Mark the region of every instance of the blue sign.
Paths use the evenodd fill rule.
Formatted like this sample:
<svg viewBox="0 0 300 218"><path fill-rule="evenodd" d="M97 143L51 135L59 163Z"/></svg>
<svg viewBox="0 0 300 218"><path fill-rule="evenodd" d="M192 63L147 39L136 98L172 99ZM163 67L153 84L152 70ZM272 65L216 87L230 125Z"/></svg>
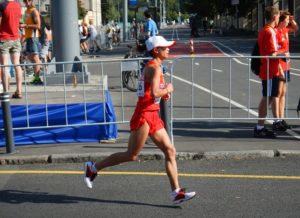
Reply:
<svg viewBox="0 0 300 218"><path fill-rule="evenodd" d="M138 4L138 0L128 0L128 5L131 6L136 6Z"/></svg>

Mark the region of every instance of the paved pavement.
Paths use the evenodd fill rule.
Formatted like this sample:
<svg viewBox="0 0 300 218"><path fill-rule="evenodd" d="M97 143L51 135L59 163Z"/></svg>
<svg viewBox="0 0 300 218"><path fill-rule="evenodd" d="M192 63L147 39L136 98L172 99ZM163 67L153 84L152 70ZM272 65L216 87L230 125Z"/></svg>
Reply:
<svg viewBox="0 0 300 218"><path fill-rule="evenodd" d="M53 163L82 162L88 160L94 160L105 157L114 152L121 151L125 151L127 146L127 140L129 133L123 130L120 134L120 138L115 141L105 141L101 143L88 143L60 144L37 145L19 146L15 147L16 152L12 154L8 154L5 147L0 148L0 165L11 164ZM177 158L183 160L192 160L204 158L209 159L232 159L255 158L285 158L291 156L300 158L300 146L299 139L295 139L297 145L289 146L282 142L268 142L268 146L264 146L264 140L259 140L253 147L253 143L242 143L238 145L238 150L236 143L225 143L220 146L212 147L205 143L189 141L191 140L187 137L180 137L180 141L175 138L175 146L177 150ZM112 51L103 50L96 54L96 56L84 56L83 59L100 57L105 58L110 58L116 56L120 56L120 54L124 54L128 51L127 44L131 44L134 42L128 42L117 47ZM145 145L145 148L140 156L140 160L144 160L163 159L163 154L152 144L150 143ZM299 37L291 39L291 44L295 44L294 50L300 51L300 42Z"/></svg>

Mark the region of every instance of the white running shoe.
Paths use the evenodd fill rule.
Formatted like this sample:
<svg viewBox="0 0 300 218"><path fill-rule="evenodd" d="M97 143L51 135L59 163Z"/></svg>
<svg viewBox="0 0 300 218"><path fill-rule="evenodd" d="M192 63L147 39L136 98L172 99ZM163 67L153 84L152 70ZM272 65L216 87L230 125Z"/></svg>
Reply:
<svg viewBox="0 0 300 218"><path fill-rule="evenodd" d="M179 204L189 200L195 197L196 193L197 192L186 192L184 188L182 188L176 191L174 191L171 193L171 197L173 204Z"/></svg>
<svg viewBox="0 0 300 218"><path fill-rule="evenodd" d="M85 162L84 165L84 182L89 189L93 188L93 181L97 175L97 173L95 173L92 171L92 167L94 163L92 162Z"/></svg>

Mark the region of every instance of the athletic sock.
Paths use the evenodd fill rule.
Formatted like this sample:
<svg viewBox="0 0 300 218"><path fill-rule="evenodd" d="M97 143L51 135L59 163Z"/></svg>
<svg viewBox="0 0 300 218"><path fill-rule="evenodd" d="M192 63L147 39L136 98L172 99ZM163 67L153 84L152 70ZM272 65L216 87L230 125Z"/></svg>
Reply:
<svg viewBox="0 0 300 218"><path fill-rule="evenodd" d="M258 125L256 127L257 130L260 130L264 128L264 126Z"/></svg>

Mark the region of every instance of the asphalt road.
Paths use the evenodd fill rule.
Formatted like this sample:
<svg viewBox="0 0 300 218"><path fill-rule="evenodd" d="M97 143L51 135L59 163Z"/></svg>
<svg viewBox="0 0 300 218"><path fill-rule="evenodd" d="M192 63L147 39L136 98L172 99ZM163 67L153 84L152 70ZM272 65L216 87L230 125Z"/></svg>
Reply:
<svg viewBox="0 0 300 218"><path fill-rule="evenodd" d="M300 211L300 159L286 159L274 158L270 159L242 160L222 160L178 161L181 185L197 192L197 197L179 207L171 204L169 197L169 185L168 180L164 173L164 163L160 161L138 162L129 163L107 169L100 174L95 181L93 190L89 190L84 186L82 176L82 164L2 166L0 173L0 217L4 218L15 217L138 217L270 217L299 217ZM11 171L17 169L17 173Z"/></svg>

